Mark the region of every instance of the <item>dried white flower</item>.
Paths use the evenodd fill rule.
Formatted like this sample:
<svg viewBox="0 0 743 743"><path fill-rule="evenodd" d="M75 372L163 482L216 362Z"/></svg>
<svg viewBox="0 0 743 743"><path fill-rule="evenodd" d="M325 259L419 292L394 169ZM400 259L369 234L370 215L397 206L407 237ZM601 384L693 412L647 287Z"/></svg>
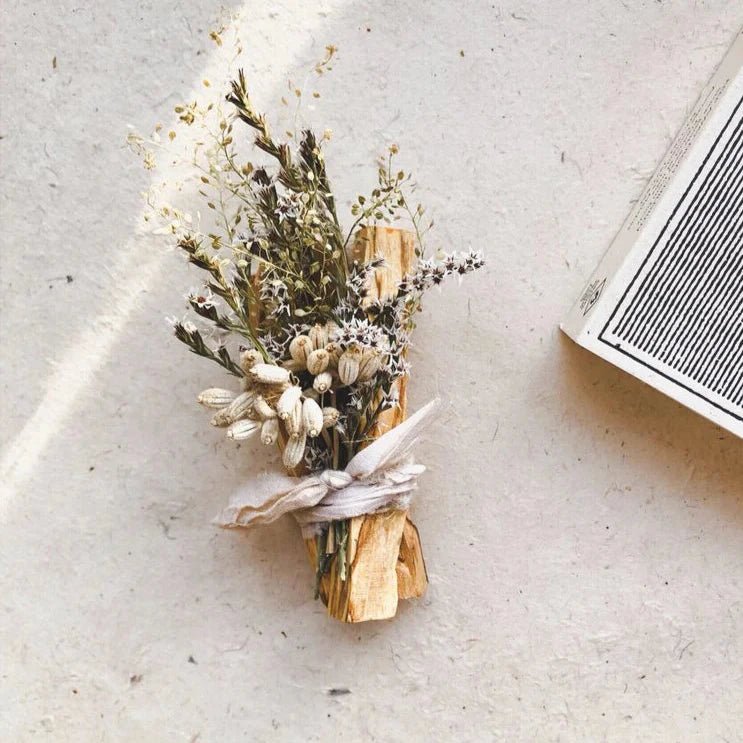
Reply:
<svg viewBox="0 0 743 743"><path fill-rule="evenodd" d="M285 420L289 417L292 411L301 397L302 391L300 387L296 385L292 385L282 392L277 404L277 412L280 419Z"/></svg>
<svg viewBox="0 0 743 743"><path fill-rule="evenodd" d="M248 420L241 420L231 424L228 428L226 432L227 437L234 440L244 440L250 437L261 429L261 424L257 422Z"/></svg>
<svg viewBox="0 0 743 743"><path fill-rule="evenodd" d="M250 372L257 381L267 384L280 384L289 381L290 377L289 371L281 367L275 365L263 363L259 363L252 367Z"/></svg>
<svg viewBox="0 0 743 743"><path fill-rule="evenodd" d="M289 346L289 351L292 359L303 367L306 366L308 355L313 351L313 345L311 339L306 335L299 335L292 340Z"/></svg>
<svg viewBox="0 0 743 743"><path fill-rule="evenodd" d="M202 405L208 408L218 409L227 406L235 399L236 395L232 391L220 388L210 388L203 391L198 397L198 402Z"/></svg>
<svg viewBox="0 0 743 743"><path fill-rule="evenodd" d="M279 433L279 424L278 419L274 417L274 418L265 419L261 427L261 440L264 445L272 445L277 442Z"/></svg>
<svg viewBox="0 0 743 743"><path fill-rule="evenodd" d="M315 400L308 398L302 403L302 416L303 428L309 437L315 437L319 435L323 427L323 414L322 410Z"/></svg>
<svg viewBox="0 0 743 743"><path fill-rule="evenodd" d="M333 407L322 407L323 424L323 428L330 428L334 426L338 422L340 415L339 411Z"/></svg>
<svg viewBox="0 0 743 743"><path fill-rule="evenodd" d="M312 351L307 358L307 370L313 375L317 375L323 372L328 368L329 362L329 353L323 348Z"/></svg>
<svg viewBox="0 0 743 743"><path fill-rule="evenodd" d="M298 465L303 459L306 443L306 435L303 433L296 437L290 438L284 450L282 459L284 464L287 469L292 469Z"/></svg>
<svg viewBox="0 0 743 743"><path fill-rule="evenodd" d="M320 394L327 392L331 387L333 379L330 372L324 371L316 376L313 382L313 389Z"/></svg>
<svg viewBox="0 0 743 743"><path fill-rule="evenodd" d="M362 353L360 348L353 346L340 355L338 366L338 372L340 380L344 385L349 385L354 383L358 377Z"/></svg>

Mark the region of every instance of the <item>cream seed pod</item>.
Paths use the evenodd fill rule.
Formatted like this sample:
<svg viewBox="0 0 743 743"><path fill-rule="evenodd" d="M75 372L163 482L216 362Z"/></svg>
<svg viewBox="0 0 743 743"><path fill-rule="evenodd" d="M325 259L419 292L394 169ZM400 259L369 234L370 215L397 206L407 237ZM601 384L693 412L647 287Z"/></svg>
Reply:
<svg viewBox="0 0 743 743"><path fill-rule="evenodd" d="M329 355L329 366L333 368L337 368L338 363L340 356L342 352L341 346L336 342L332 342L327 344L325 348Z"/></svg>
<svg viewBox="0 0 743 743"><path fill-rule="evenodd" d="M252 407L255 397L254 393L250 392L243 392L229 405L226 411L226 415L230 417L232 421L236 421L242 418L248 417L249 412Z"/></svg>
<svg viewBox="0 0 743 743"><path fill-rule="evenodd" d="M254 412L259 416L261 420L269 420L277 417L277 411L270 406L263 396L259 395L255 398L253 405Z"/></svg>
<svg viewBox="0 0 743 743"><path fill-rule="evenodd" d="M261 429L261 424L257 422L248 420L240 420L230 425L226 432L227 437L234 440L244 440L250 437Z"/></svg>
<svg viewBox="0 0 743 743"><path fill-rule="evenodd" d="M303 407L301 400L297 400L290 414L285 421L286 428L291 438L296 438L301 435L304 431L302 411Z"/></svg>
<svg viewBox="0 0 743 743"><path fill-rule="evenodd" d="M277 404L277 412L280 419L285 420L289 417L296 404L301 399L302 391L300 387L296 385L292 385L285 390L281 395Z"/></svg>
<svg viewBox="0 0 743 743"><path fill-rule="evenodd" d="M306 335L299 335L292 340L289 346L289 351L292 359L304 368L307 362L307 358L313 349L313 345L311 339Z"/></svg>
<svg viewBox="0 0 743 743"><path fill-rule="evenodd" d="M315 400L308 398L302 403L302 420L304 430L309 437L315 437L319 435L323 427L324 418L322 410Z"/></svg>
<svg viewBox="0 0 743 743"><path fill-rule="evenodd" d="M261 442L266 445L272 445L277 442L279 433L279 420L275 417L273 418L269 418L264 421L261 427Z"/></svg>
<svg viewBox="0 0 743 743"><path fill-rule="evenodd" d="M303 459L306 443L306 435L302 432L299 436L290 438L283 452L282 461L287 469L294 469Z"/></svg>
<svg viewBox="0 0 743 743"><path fill-rule="evenodd" d="M218 409L222 408L230 404L235 399L236 395L233 391L220 388L210 388L203 391L197 398L199 403L207 408Z"/></svg>
<svg viewBox="0 0 743 743"><path fill-rule="evenodd" d="M270 364L260 363L251 368L250 372L257 382L268 384L281 384L289 381L290 377L289 371L281 367Z"/></svg>
<svg viewBox="0 0 743 743"><path fill-rule="evenodd" d="M324 371L316 376L313 382L313 389L318 393L322 394L328 391L332 385L333 378L330 372Z"/></svg>
<svg viewBox="0 0 743 743"><path fill-rule="evenodd" d="M235 421L229 414L228 409L229 408L225 407L215 413L210 422L212 426L221 427L227 426Z"/></svg>
<svg viewBox="0 0 743 743"><path fill-rule="evenodd" d="M240 366L247 375L255 365L263 362L263 358L260 352L255 349L247 349L240 354Z"/></svg>
<svg viewBox="0 0 743 743"><path fill-rule="evenodd" d="M361 382L365 382L370 380L374 377L381 367L381 356L377 351L365 350L362 355L357 381Z"/></svg>
<svg viewBox="0 0 743 743"><path fill-rule="evenodd" d="M339 411L333 407L322 407L323 424L323 428L327 429L333 427L338 422L340 415Z"/></svg>
<svg viewBox="0 0 743 743"><path fill-rule="evenodd" d="M349 385L354 383L359 375L360 363L362 355L361 349L356 346L352 346L341 355L338 364L338 372L341 383L345 385Z"/></svg>
<svg viewBox="0 0 743 743"><path fill-rule="evenodd" d="M308 336L310 339L315 350L323 349L329 341L329 335L328 326L316 324L309 331Z"/></svg>
<svg viewBox="0 0 743 743"><path fill-rule="evenodd" d="M311 352L307 359L307 370L313 375L317 375L323 372L328 368L329 362L329 353L323 348Z"/></svg>

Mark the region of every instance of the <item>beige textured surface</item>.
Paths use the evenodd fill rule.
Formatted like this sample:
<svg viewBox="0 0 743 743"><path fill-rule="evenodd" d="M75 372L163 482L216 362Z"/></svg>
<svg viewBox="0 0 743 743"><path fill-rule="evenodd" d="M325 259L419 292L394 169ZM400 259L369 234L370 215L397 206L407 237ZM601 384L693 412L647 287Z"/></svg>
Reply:
<svg viewBox="0 0 743 743"><path fill-rule="evenodd" d="M440 390L454 402L451 420L419 453L430 466L413 512L425 544L430 587L423 601L405 604L394 622L352 627L330 622L311 595L311 574L294 525L288 520L252 534L221 533L208 524L234 486L252 472L252 446L235 447L210 429L192 397L219 375L171 341L162 316L181 312L181 293L198 280L176 257L135 233L146 176L121 145L127 121L145 130L220 67L203 35L215 8L210 2L3 3L0 159L2 170L2 455L0 469L0 739L11 741L331 741L342 728L345 741L739 741L743 676L743 443L561 338L557 327L742 20L739 2L398 2L250 3L245 33L259 102L272 106L329 41L342 53L311 119L336 131L329 166L343 204L373 182L373 155L391 141L400 144L403 167L414 169L444 247L484 247L490 263L482 273L427 300L413 355L412 410Z"/></svg>

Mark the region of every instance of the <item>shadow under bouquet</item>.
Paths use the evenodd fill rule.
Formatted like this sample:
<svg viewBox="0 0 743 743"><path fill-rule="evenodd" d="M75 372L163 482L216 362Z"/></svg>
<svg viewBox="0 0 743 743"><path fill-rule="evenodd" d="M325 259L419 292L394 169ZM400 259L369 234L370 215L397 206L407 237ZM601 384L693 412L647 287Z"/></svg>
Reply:
<svg viewBox="0 0 743 743"><path fill-rule="evenodd" d="M392 145L378 166L378 184L368 196L357 196L351 207L352 225L341 228L322 150L331 133L317 137L310 129L279 142L252 102L241 70L226 97L226 110L189 104L175 108L184 125L213 120L210 138L190 164L198 171L200 196L214 215L214 228L203 232L186 213L170 206L157 207L175 241L190 263L205 273L204 285L187 296L192 318L172 322L175 336L196 354L216 362L236 380L202 391L197 400L214 411L211 422L236 441L258 436L265 446L279 447L285 471L264 474L238 490L216 522L227 528L253 528L291 512L300 525L315 573L316 593L334 618L351 622L394 617L399 599L421 596L428 583L417 530L407 514L422 466L412 460L411 449L439 406L436 400L407 418L408 347L423 293L453 276L461 277L484 265L478 252L443 254L428 259L423 246L423 207L410 204L410 176L395 169L396 146ZM248 131L266 163L258 165L240 160L238 143ZM130 143L148 166L161 139L130 135ZM388 226L404 218L411 230ZM335 51L331 46L318 71L328 64Z"/></svg>

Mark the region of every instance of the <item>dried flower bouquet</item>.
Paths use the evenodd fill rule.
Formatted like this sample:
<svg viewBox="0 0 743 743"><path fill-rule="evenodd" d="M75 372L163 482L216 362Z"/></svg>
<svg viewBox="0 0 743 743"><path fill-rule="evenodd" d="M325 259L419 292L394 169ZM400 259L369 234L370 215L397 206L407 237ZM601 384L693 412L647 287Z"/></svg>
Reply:
<svg viewBox="0 0 743 743"><path fill-rule="evenodd" d="M200 177L200 194L215 219L207 231L183 210L151 201L153 207L189 261L206 274L205 283L186 297L193 317L173 322L175 336L196 354L212 360L237 379L235 385L220 384L199 394L198 402L214 411L211 421L236 442L256 435L265 446L279 446L287 476L271 475L245 486L218 520L224 527L253 526L292 511L301 525L316 572L316 591L332 616L348 622L384 618L395 614L398 598L421 595L427 583L417 532L406 513L421 467L412 463L408 450L431 411L427 408L406 421L407 350L423 293L454 275L460 277L484 265L478 252L440 254L437 260L425 256L422 206L410 204L410 177L393 166L398 147L392 145L378 167L378 184L367 197L358 196L350 208L354 220L347 231L341 227L322 152L331 133L318 137L309 129L281 142L271 133L265 115L255 109L241 70L226 97L228 108L187 104L175 108L184 127L202 126L206 134L187 161ZM129 140L149 168L155 167L155 150L164 146L158 130L150 139L132 133ZM245 139L245 128L252 130L255 146L264 153L264 164L243 161L237 143ZM328 46L327 56L315 69L322 75L336 50ZM385 226L404 217L413 231ZM168 133L169 145L177 132Z"/></svg>

